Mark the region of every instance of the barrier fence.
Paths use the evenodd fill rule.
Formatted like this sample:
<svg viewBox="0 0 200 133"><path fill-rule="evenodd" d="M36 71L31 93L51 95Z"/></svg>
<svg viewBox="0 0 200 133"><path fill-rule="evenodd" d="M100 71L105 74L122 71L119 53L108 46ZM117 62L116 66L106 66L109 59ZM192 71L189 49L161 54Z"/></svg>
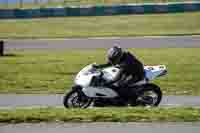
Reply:
<svg viewBox="0 0 200 133"><path fill-rule="evenodd" d="M183 12L196 11L200 11L200 2L191 2L189 3L165 3L153 4L155 3L149 4L133 4L113 5L106 5L86 6L70 6L64 7L50 8L46 8L26 9L0 9L0 19L15 18L28 18L49 17L53 17L74 16L98 16L111 15L132 14L137 14L158 13L168 13Z"/></svg>
<svg viewBox="0 0 200 133"><path fill-rule="evenodd" d="M120 4L137 3L158 3L175 2L200 2L200 0L0 0L0 9L5 9L22 8L39 8L56 7L63 6L61 7L72 6L89 5L111 5Z"/></svg>

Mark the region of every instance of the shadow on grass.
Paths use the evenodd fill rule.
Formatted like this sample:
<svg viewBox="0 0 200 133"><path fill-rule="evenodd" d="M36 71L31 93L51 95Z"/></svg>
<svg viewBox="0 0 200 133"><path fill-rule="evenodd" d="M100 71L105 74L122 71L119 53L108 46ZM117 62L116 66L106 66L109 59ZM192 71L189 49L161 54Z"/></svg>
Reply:
<svg viewBox="0 0 200 133"><path fill-rule="evenodd" d="M4 54L4 55L0 57L20 57L22 55L12 54Z"/></svg>
<svg viewBox="0 0 200 133"><path fill-rule="evenodd" d="M72 75L72 76L78 73L76 72L56 72L56 74L67 75Z"/></svg>
<svg viewBox="0 0 200 133"><path fill-rule="evenodd" d="M17 57L19 55L13 54L4 54L0 56L0 58L7 57Z"/></svg>

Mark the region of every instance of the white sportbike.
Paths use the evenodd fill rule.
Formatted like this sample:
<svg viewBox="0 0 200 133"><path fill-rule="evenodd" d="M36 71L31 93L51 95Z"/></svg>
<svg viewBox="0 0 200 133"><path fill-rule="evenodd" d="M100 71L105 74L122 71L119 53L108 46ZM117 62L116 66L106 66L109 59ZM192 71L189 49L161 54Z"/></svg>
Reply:
<svg viewBox="0 0 200 133"><path fill-rule="evenodd" d="M126 101L122 100L118 94L115 90L106 86L105 85L106 82L109 82L113 80L118 73L120 68L116 67L110 67L103 69L95 69L92 64L90 64L83 68L76 76L74 80L74 86L73 86L71 91L70 91L64 96L63 103L66 108L86 108L98 105L103 106L158 106L162 98L162 93L160 87L152 83L150 83L150 81L158 77L166 75L167 71L166 67L165 65L149 66L144 66L145 72L145 79L134 84L130 85L127 85L128 89L134 89L135 94L134 96L135 100L130 100L135 102L133 103Z"/></svg>

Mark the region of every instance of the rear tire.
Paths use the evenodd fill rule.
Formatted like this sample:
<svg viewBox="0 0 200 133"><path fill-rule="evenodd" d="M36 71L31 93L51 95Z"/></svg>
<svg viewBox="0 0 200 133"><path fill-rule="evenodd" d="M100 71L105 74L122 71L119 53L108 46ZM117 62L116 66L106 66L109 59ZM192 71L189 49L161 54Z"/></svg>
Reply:
<svg viewBox="0 0 200 133"><path fill-rule="evenodd" d="M162 97L162 93L160 87L156 86L158 85L152 84L147 84L143 86L142 85L142 89L140 89L138 94L140 95L137 98L137 104L139 105L146 106L150 106L155 107L159 105L161 101ZM152 94L155 96L150 95L148 94Z"/></svg>
<svg viewBox="0 0 200 133"><path fill-rule="evenodd" d="M63 99L63 103L66 108L88 108L91 104L93 100L92 98L87 97L83 94L79 94L81 93L76 90L73 90L71 91L65 95Z"/></svg>

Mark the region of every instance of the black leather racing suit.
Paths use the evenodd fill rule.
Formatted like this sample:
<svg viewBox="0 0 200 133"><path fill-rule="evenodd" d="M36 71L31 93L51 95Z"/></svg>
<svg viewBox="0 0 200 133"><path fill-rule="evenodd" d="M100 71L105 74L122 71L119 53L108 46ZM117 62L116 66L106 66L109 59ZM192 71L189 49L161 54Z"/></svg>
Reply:
<svg viewBox="0 0 200 133"><path fill-rule="evenodd" d="M117 90L115 87L115 89L119 94L122 98L128 98L132 96L133 94L129 91L132 91L125 86L129 86L127 85L132 84L144 79L144 75L145 75L143 64L133 55L129 52L124 52L122 57L120 61L116 66L119 67L120 71L118 75L115 80L108 84L112 84L117 83ZM111 62L106 64L98 65L97 68L102 68L112 66Z"/></svg>

